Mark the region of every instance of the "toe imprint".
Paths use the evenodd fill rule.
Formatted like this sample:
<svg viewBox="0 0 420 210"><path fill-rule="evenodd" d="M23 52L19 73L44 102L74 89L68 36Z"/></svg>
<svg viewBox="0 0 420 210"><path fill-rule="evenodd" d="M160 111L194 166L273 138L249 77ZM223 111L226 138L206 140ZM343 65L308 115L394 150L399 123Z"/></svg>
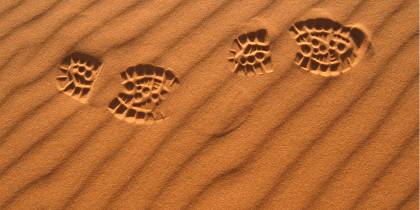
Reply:
<svg viewBox="0 0 420 210"><path fill-rule="evenodd" d="M166 94L170 93L170 88L174 83L179 83L178 79L171 70L149 64L142 64L132 67L130 67L125 71L120 74L123 81L122 84L124 88L117 97L113 99L109 105L109 110L118 118L130 122L140 124L156 122L164 119L164 115L156 110L161 101L165 99Z"/></svg>
<svg viewBox="0 0 420 210"><path fill-rule="evenodd" d="M234 40L230 52L233 53L233 56L228 58L228 60L234 63L233 72L243 74L247 76L250 76L258 74L270 73L273 72L271 64L271 58L270 45L267 36L267 31L264 29L259 29L261 30L240 35L239 37Z"/></svg>
<svg viewBox="0 0 420 210"><path fill-rule="evenodd" d="M305 70L323 76L336 76L347 71L357 64L365 51L367 43L366 38L366 34L360 29L356 27L348 27L326 18L315 18L297 22L288 29L292 32L298 46L298 51L296 54L295 63Z"/></svg>
<svg viewBox="0 0 420 210"><path fill-rule="evenodd" d="M85 54L76 52L71 54L64 58L59 67L59 72L56 78L58 82L58 86L59 90L75 99L80 101L84 103L88 100L88 95L93 86L93 84L100 73L102 67L102 63L96 58L92 56Z"/></svg>

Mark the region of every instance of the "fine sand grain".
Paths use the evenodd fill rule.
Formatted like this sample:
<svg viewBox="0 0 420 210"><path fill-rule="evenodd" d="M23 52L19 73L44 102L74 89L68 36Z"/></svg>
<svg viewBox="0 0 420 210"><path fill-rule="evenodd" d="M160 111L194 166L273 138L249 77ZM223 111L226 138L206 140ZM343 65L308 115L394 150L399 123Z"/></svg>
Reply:
<svg viewBox="0 0 420 210"><path fill-rule="evenodd" d="M419 193L419 76L418 1L413 0L108 0L0 0L0 209L287 209L418 209Z"/></svg>

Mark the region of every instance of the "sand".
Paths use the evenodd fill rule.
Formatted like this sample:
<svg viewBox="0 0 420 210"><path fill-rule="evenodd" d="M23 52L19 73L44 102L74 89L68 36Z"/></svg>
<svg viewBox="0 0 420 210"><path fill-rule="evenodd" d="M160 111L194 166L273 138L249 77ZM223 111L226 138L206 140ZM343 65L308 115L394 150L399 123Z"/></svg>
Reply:
<svg viewBox="0 0 420 210"><path fill-rule="evenodd" d="M286 1L264 0L152 0L148 1L128 0L2 0L0 7L0 208L11 209L328 209L418 209L419 102L418 75L419 63L418 2L414 0L365 1L361 0L306 0ZM310 34L311 40L344 42L346 52L350 49L336 70L322 71L314 64L302 65L308 46L312 52L324 50L316 43L296 39L300 32ZM312 27L292 32L291 27L297 24L317 24L323 21L325 36L310 33L319 32ZM333 34L341 35L349 40L334 38ZM340 29L331 31L331 25L338 25ZM252 55L245 53L248 45ZM327 61L328 69L335 64Z"/></svg>

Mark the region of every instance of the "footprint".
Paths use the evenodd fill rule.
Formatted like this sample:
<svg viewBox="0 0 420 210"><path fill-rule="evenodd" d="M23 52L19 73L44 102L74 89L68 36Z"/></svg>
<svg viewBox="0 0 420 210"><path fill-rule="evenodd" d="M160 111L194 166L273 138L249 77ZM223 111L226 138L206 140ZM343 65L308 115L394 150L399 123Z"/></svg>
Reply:
<svg viewBox="0 0 420 210"><path fill-rule="evenodd" d="M261 75L265 73L269 73L273 72L271 63L271 59L270 44L267 38L267 30L263 29L259 29L261 30L240 35L239 37L234 40L230 52L233 53L233 56L228 58L228 60L234 63L233 73L243 74L247 76L252 76L257 74Z"/></svg>
<svg viewBox="0 0 420 210"><path fill-rule="evenodd" d="M93 84L100 73L102 66L102 62L98 59L92 56L78 52L74 52L63 59L63 60L59 66L59 72L56 78L58 82L58 86L59 90L77 100L83 103L87 101L89 93L93 86Z"/></svg>
<svg viewBox="0 0 420 210"><path fill-rule="evenodd" d="M298 46L298 51L296 54L295 63L301 67L301 68L314 74L318 74L322 76L337 76L347 71L356 65L366 50L367 43L366 34L360 29L356 27L345 26L328 18L315 18L297 22L288 29L292 32Z"/></svg>
<svg viewBox="0 0 420 210"><path fill-rule="evenodd" d="M122 92L119 93L117 97L113 99L109 105L109 110L118 118L128 122L140 124L151 123L163 120L165 118L162 113L158 112L156 109L161 102L170 91L170 87L175 83L179 83L178 79L171 70L149 64L142 64L132 67L130 67L125 71L120 74L123 81L122 84L124 88Z"/></svg>

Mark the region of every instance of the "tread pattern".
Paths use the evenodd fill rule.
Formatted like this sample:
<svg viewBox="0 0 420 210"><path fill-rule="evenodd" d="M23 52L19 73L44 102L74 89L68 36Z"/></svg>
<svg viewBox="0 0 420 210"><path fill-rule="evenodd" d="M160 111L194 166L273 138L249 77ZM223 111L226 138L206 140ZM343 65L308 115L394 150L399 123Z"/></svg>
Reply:
<svg viewBox="0 0 420 210"><path fill-rule="evenodd" d="M75 99L80 101L84 103L88 100L88 95L92 88L95 81L98 77L101 71L102 67L102 63L96 58L92 56L86 54L75 52L65 57L62 62L59 66L59 74L56 78L58 82L58 86L59 90Z"/></svg>
<svg viewBox="0 0 420 210"><path fill-rule="evenodd" d="M109 105L109 110L113 113L115 117L139 124L155 122L160 121L164 119L164 115L157 110L158 106L165 97L170 91L171 86L179 82L178 78L174 75L172 71L159 66L155 66L150 64L139 64L138 66L130 67L125 71L121 73L122 83L124 89L117 97L113 99Z"/></svg>
<svg viewBox="0 0 420 210"><path fill-rule="evenodd" d="M367 36L362 30L356 27L348 27L327 18L315 18L297 22L290 27L289 31L291 31L297 43L299 48L296 54L295 63L305 70L315 74L328 77L329 76L337 76L349 70L358 63L366 48L367 44Z"/></svg>
<svg viewBox="0 0 420 210"><path fill-rule="evenodd" d="M232 48L230 51L234 55L227 59L235 64L232 72L242 74L247 76L260 75L273 72L271 61L271 57L270 46L267 36L267 29L261 29L254 32L243 34L234 40Z"/></svg>

